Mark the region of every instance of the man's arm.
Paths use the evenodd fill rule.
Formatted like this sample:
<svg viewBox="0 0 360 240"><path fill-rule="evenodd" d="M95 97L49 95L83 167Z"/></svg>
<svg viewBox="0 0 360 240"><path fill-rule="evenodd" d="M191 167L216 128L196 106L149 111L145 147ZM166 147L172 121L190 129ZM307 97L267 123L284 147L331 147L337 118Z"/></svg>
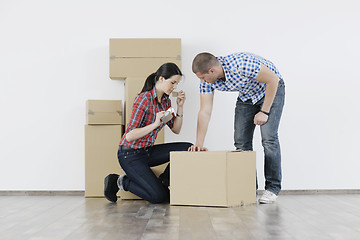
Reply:
<svg viewBox="0 0 360 240"><path fill-rule="evenodd" d="M267 67L265 65L261 65L260 70L257 77L256 78L257 81L261 82L266 83L266 88L264 101L261 110L265 112L269 113L274 99L276 94L279 79L277 75ZM260 112L255 115L254 120L254 124L258 125L262 125L266 123L268 119L268 115L262 112Z"/></svg>
<svg viewBox="0 0 360 240"><path fill-rule="evenodd" d="M200 94L200 109L198 114L197 129L196 144L190 147L188 151L207 151L207 149L203 146L208 127L208 126L211 116L213 105L213 100L214 94Z"/></svg>

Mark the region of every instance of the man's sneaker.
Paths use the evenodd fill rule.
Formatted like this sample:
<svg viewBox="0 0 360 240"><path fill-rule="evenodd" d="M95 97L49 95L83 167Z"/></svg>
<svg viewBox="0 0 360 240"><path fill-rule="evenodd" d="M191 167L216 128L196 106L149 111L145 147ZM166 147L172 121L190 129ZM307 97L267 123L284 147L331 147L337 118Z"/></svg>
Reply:
<svg viewBox="0 0 360 240"><path fill-rule="evenodd" d="M109 174L104 180L104 194L107 200L108 200L115 203L117 200L117 195L116 195L119 189L117 182L119 177L119 175L115 174Z"/></svg>
<svg viewBox="0 0 360 240"><path fill-rule="evenodd" d="M259 200L259 203L263 204L267 204L275 202L278 196L270 191L266 190L265 190L263 194Z"/></svg>

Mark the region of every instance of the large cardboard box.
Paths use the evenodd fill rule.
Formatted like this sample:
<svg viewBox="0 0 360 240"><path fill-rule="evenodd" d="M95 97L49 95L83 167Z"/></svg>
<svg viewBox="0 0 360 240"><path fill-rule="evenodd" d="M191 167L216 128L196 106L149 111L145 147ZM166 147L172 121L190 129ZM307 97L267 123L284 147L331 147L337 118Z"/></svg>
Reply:
<svg viewBox="0 0 360 240"><path fill-rule="evenodd" d="M117 158L117 151L119 143L123 133L123 125L85 125L85 197L104 197L104 178L111 173L120 173L121 171Z"/></svg>
<svg viewBox="0 0 360 240"><path fill-rule="evenodd" d="M126 38L124 39L110 39L110 78L115 80L124 79L127 77L146 77L157 70L163 63L170 62L176 63L181 68L181 39L172 38L166 39L142 39Z"/></svg>
<svg viewBox="0 0 360 240"><path fill-rule="evenodd" d="M141 91L145 82L146 78L147 77L141 77L137 78L126 78L125 81L125 119L126 127L129 122L131 118L132 110L134 101L137 96ZM156 139L155 144L159 144L164 143L164 127L158 134Z"/></svg>
<svg viewBox="0 0 360 240"><path fill-rule="evenodd" d="M124 174L124 172L121 168L118 162L117 155L118 145L121 139L123 132L123 125L85 125L85 197L104 197L104 178L111 173ZM141 199L130 192L125 191L119 191L118 195L123 199ZM151 168L158 177L163 172L167 165L166 164L165 164Z"/></svg>
<svg viewBox="0 0 360 240"><path fill-rule="evenodd" d="M170 204L175 205L219 206L220 207L230 207L256 203L256 153L252 151L210 151L206 152L170 152Z"/></svg>
<svg viewBox="0 0 360 240"><path fill-rule="evenodd" d="M122 125L123 123L122 101L120 100L87 100L86 105L87 120L87 124L115 124Z"/></svg>

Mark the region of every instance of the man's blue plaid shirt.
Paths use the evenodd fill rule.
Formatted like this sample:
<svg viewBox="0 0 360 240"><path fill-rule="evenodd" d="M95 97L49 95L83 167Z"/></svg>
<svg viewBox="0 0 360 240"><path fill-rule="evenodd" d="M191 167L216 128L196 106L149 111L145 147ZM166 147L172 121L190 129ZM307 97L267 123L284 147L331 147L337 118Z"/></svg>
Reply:
<svg viewBox="0 0 360 240"><path fill-rule="evenodd" d="M216 89L220 91L238 91L240 99L244 102L251 98L252 103L254 104L264 97L266 88L266 84L255 80L260 70L261 63L267 67L275 73L279 78L279 80L283 78L273 63L261 57L251 53L240 52L242 53L236 53L225 56L221 56L217 57L221 64L224 70L225 74L225 80L221 79L217 79L214 84L203 82L200 85L200 94L213 94Z"/></svg>

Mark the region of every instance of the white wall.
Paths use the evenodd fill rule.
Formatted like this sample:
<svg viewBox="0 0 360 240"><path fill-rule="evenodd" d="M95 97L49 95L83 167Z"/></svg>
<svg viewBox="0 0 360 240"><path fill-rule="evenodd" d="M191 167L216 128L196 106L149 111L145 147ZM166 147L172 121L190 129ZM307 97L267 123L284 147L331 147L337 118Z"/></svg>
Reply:
<svg viewBox="0 0 360 240"><path fill-rule="evenodd" d="M358 142L360 109L357 105L357 96L360 85L357 71L360 53L359 13L356 1L303 1L296 3L292 1L228 1L174 1L170 0L136 1L89 1L1 0L0 5L0 111L0 190L84 190L84 132L86 99L124 99L123 82L110 80L108 76L109 38L135 37L142 38L182 38L183 71L186 76L184 86L187 96L183 132L177 136L166 132L166 141L195 141L196 118L199 105L198 81L191 71L192 58L199 52L209 51L217 55L223 55L238 51L250 51L272 60L279 68L286 81L286 103L280 129L283 157L283 189L360 189ZM211 150L224 150L233 149L233 116L236 94L216 92L214 111L205 145ZM255 131L255 149L258 153L258 173L260 188L263 188L262 158L259 131Z"/></svg>

